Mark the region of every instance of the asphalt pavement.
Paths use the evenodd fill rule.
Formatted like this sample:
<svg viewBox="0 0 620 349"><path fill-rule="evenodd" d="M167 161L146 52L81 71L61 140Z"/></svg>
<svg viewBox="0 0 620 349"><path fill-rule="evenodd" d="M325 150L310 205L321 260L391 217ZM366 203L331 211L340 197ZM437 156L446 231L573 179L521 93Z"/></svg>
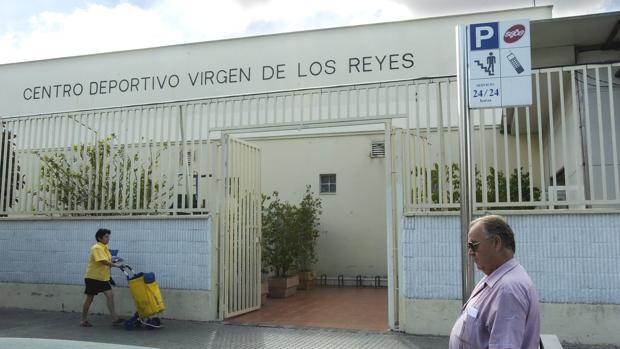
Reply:
<svg viewBox="0 0 620 349"><path fill-rule="evenodd" d="M143 328L127 330L122 326L112 326L110 317L106 315L92 315L88 318L94 327L86 328L79 326L80 313L42 311L8 308L0 308L0 349L183 349L212 348L257 349L261 348L296 349L335 348L341 349L358 348L395 349L407 348L412 349L444 349L448 347L448 337L436 336L417 336L396 332L375 332L329 329L255 326L230 324L219 322L209 322L187 321L163 319L162 328L150 330ZM616 346L603 346L563 343L563 349L620 349Z"/></svg>
<svg viewBox="0 0 620 349"><path fill-rule="evenodd" d="M94 349L136 349L140 347L167 349L222 348L280 348L284 349L307 348L359 348L396 349L404 348L421 349L446 349L448 344L448 337L422 336L414 336L396 332L376 332L306 328L271 327L227 324L219 322L206 322L171 320L163 319L162 328L150 330L138 328L129 331L122 326L112 326L110 317L105 315L90 315L89 320L94 326L89 328L79 327L79 313L25 310L21 309L3 308L0 312L0 349L18 348L29 349L75 349L79 348Z"/></svg>

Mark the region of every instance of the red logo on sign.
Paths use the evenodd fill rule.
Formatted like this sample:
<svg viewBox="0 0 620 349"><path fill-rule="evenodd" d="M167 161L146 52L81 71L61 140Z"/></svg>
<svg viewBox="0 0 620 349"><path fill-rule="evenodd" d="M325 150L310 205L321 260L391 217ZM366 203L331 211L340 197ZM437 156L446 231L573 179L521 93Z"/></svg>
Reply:
<svg viewBox="0 0 620 349"><path fill-rule="evenodd" d="M525 33L525 28L524 26L520 24L516 24L508 29L505 33L504 36L504 41L507 43L513 43L517 41L522 38Z"/></svg>

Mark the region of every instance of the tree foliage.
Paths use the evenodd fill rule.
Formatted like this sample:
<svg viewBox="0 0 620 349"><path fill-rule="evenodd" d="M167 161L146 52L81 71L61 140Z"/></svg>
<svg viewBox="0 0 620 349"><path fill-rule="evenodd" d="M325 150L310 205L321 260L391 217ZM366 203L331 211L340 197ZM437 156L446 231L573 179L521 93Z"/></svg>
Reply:
<svg viewBox="0 0 620 349"><path fill-rule="evenodd" d="M143 162L140 155L145 155L145 148L130 153L125 145L112 145L117 136L112 134L107 137L99 140L94 144L83 144L73 145L70 150L53 152L40 155L40 184L34 194L47 210L74 211L90 210L99 211L114 210L116 215L124 210L150 209L155 212L166 207L172 195L172 186L167 184L165 176L158 180L154 180L154 172L159 168L160 151L148 150L148 158Z"/></svg>
<svg viewBox="0 0 620 349"><path fill-rule="evenodd" d="M299 205L295 205L280 199L278 192L273 192L270 197L263 195L262 222L262 247L263 265L267 268L272 270L277 277L289 276L295 271L301 271L308 270L316 261L316 244L319 234L319 217L321 213L321 200L315 195L307 185L306 191Z"/></svg>
<svg viewBox="0 0 620 349"><path fill-rule="evenodd" d="M507 209L528 209L532 207L519 206L511 207L493 207L492 203L517 202L529 202L541 200L541 190L535 186L532 187L532 192L530 194L530 174L522 167L518 170L514 168L507 182L505 173L490 166L485 179L486 189L486 202L489 204L488 209L498 208ZM416 167L412 170L412 174L424 178L421 184L413 190L412 194L414 198L418 195L424 203L430 195L431 203L440 203L440 196L444 196L441 201L445 203L449 202L456 203L460 202L460 168L458 164L445 165L442 174L439 170L439 166L436 162L430 171L430 193L429 190L429 172L426 167ZM482 174L478 166L475 166L476 200L477 203L482 203L484 194ZM519 170L521 175L521 198L519 198ZM439 182L443 186L440 191Z"/></svg>
<svg viewBox="0 0 620 349"><path fill-rule="evenodd" d="M0 141L0 191L2 195L0 203L0 210L12 207L17 201L17 191L23 187L23 179L20 172L20 167L18 163L15 150L16 150L16 146L15 141L16 137L12 131L4 127L4 123L3 122L2 135Z"/></svg>
<svg viewBox="0 0 620 349"><path fill-rule="evenodd" d="M315 196L308 185L304 196L297 209L296 216L296 225L295 230L298 231L299 247L297 258L297 271L310 271L312 265L316 263L317 259L316 252L316 245L319 234L319 218L322 206L321 199Z"/></svg>

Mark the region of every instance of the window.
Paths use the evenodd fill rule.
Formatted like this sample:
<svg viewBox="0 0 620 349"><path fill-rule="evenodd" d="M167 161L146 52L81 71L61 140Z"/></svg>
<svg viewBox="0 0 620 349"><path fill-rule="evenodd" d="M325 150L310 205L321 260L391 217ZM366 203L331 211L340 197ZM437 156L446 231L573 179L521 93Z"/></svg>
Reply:
<svg viewBox="0 0 620 349"><path fill-rule="evenodd" d="M556 176L555 176L557 183L558 184L554 184L554 178L552 175L550 178L550 184L553 185L561 186L565 186L565 171L563 166L559 171L556 172Z"/></svg>
<svg viewBox="0 0 620 349"><path fill-rule="evenodd" d="M336 193L336 174L320 174L320 193Z"/></svg>

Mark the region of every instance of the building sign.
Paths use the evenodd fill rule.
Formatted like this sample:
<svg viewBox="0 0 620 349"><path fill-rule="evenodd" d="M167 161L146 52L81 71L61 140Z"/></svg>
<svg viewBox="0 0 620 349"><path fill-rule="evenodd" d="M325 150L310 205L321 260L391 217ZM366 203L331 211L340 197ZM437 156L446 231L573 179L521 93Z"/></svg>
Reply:
<svg viewBox="0 0 620 349"><path fill-rule="evenodd" d="M5 117L168 102L274 92L420 78L424 76L438 76L454 74L452 62L451 44L437 47L437 43L452 39L451 25L435 30L436 40L420 40L420 33L428 32L429 22L410 21L383 24L321 30L216 41L12 64L0 65L0 116Z"/></svg>
<svg viewBox="0 0 620 349"><path fill-rule="evenodd" d="M530 105L532 103L531 72L530 31L529 20L513 20L515 21L480 23L468 25L468 98L470 108L488 108Z"/></svg>
<svg viewBox="0 0 620 349"><path fill-rule="evenodd" d="M416 20L205 42L11 64L0 64L0 117L6 117L86 110L275 92L455 75L454 56L454 25L472 21L470 14L426 20ZM518 27L508 33L502 22L491 32L485 25L475 30L478 47L476 60L487 70L477 67L478 78L492 78L511 69L515 77L529 75L529 55L522 57L521 47L529 45L529 26L525 25L525 36ZM481 22L485 17L502 20L515 17L550 18L550 8L532 8L473 15ZM496 89L480 87L477 93L487 97L500 89ZM497 52L497 46L511 48L505 54Z"/></svg>

